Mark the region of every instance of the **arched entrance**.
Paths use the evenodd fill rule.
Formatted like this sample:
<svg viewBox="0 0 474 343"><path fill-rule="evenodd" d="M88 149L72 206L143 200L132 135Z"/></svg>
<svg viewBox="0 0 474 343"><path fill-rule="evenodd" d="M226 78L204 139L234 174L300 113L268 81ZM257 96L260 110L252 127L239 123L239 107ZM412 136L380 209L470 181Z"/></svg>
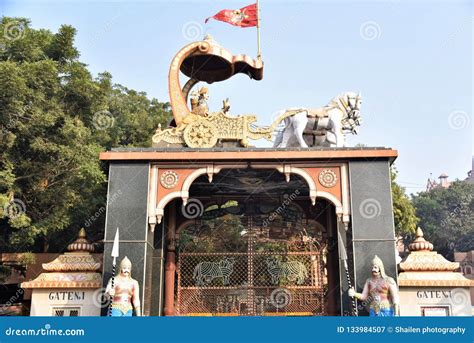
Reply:
<svg viewBox="0 0 474 343"><path fill-rule="evenodd" d="M258 204L261 200L275 200L282 204L284 194L290 196L295 192L298 196L293 202L298 204L306 215L307 220L315 219L322 225L328 251L326 265L328 283L324 311L330 315L353 315L351 304L347 292L350 280L359 292L370 273L366 266L366 259L376 254L384 261L387 275L397 275L394 241L393 215L390 188L390 166L397 154L395 150L381 148L307 149L178 149L126 150L104 152L100 158L110 163L106 227L104 240L103 283L105 287L111 276L113 262L111 252L117 227L121 229L120 253L129 257L134 267L134 276L142 288L141 301L143 305L143 315L176 315L177 272L176 229L189 219L183 216L180 205L195 199L200 200L206 208L213 201L220 206L228 200L239 200L246 204L253 198ZM342 253L340 262L337 250L339 246L346 248L347 261ZM376 205L375 212L367 213L368 205ZM317 210L320 206L327 208L324 213Z"/></svg>
<svg viewBox="0 0 474 343"><path fill-rule="evenodd" d="M337 314L339 291L339 277L335 229L336 215L334 206L322 198L313 206L308 198L307 184L302 178L296 177L288 184L282 174L261 170L233 170L218 177L210 184L207 179L198 178L190 189L190 199L186 208L177 201L175 237L176 269L174 280L174 314L188 316L238 316L271 315L304 316ZM190 207L201 207L194 213Z"/></svg>

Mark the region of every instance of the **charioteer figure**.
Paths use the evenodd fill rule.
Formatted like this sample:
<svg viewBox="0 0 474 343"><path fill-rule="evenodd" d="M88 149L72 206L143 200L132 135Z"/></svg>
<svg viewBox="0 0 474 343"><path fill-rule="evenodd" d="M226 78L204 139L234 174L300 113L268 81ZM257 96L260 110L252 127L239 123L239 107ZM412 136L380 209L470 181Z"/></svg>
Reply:
<svg viewBox="0 0 474 343"><path fill-rule="evenodd" d="M369 302L369 312L370 316L390 316L399 315L399 299L398 288L394 279L385 274L384 266L382 260L376 255L372 261L372 277L366 280L362 293L358 293L351 287L348 292L349 296L354 297L360 300Z"/></svg>
<svg viewBox="0 0 474 343"><path fill-rule="evenodd" d="M119 274L114 279L114 287L112 287L112 279L110 279L106 288L106 293L112 298L111 309L111 316L116 316L118 317L123 316L128 317L133 315L133 309L136 316L141 316L141 309L139 295L139 283L131 277L131 273L132 265L130 260L126 257L120 262Z"/></svg>
<svg viewBox="0 0 474 343"><path fill-rule="evenodd" d="M191 111L193 114L205 117L209 115L209 108L207 102L209 98L208 89L207 87L201 87L198 91L193 93L192 95L191 102Z"/></svg>

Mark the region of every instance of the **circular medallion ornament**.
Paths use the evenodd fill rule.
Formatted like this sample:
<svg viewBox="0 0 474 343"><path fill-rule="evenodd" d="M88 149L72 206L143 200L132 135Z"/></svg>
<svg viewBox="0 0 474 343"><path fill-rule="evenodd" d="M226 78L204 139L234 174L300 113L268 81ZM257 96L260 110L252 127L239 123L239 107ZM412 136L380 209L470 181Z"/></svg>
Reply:
<svg viewBox="0 0 474 343"><path fill-rule="evenodd" d="M319 175L319 180L320 184L327 188L330 188L335 186L337 182L337 176L335 172L329 169L324 169L326 170L321 171Z"/></svg>
<svg viewBox="0 0 474 343"><path fill-rule="evenodd" d="M161 185L165 188L170 189L176 186L178 182L178 175L176 172L169 170L167 171L166 171L162 174L160 179Z"/></svg>
<svg viewBox="0 0 474 343"><path fill-rule="evenodd" d="M214 124L208 121L204 120L198 120L187 125L183 133L183 137L185 142L188 147L195 148L210 148L216 145L218 139L217 134L217 129Z"/></svg>

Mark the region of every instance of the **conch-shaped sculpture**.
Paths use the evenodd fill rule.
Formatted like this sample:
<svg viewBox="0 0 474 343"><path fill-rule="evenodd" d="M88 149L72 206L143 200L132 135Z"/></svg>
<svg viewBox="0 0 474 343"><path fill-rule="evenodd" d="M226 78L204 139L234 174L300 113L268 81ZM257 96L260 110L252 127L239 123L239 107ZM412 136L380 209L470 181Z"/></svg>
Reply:
<svg viewBox="0 0 474 343"><path fill-rule="evenodd" d="M154 146L187 146L193 148L210 148L215 146L219 143L233 142L245 147L249 145L248 140L265 138L271 141L273 132L277 125L266 127L257 127L253 124L258 118L254 115L245 115L233 116L229 115L230 103L228 99L224 100L222 110L215 112L208 111L207 100L209 95L207 87L202 87L196 92L190 93L193 87L199 82L213 83L226 80L239 73L247 74L252 79L259 80L263 79L263 63L261 59L253 59L246 55L233 55L214 41L212 37L208 35L204 40L188 44L178 52L172 61L169 72L169 92L171 107L174 118L172 122L175 126L162 130L160 126L152 138ZM181 72L189 78L188 82L181 88L179 77ZM188 107L188 98L191 94L191 108Z"/></svg>

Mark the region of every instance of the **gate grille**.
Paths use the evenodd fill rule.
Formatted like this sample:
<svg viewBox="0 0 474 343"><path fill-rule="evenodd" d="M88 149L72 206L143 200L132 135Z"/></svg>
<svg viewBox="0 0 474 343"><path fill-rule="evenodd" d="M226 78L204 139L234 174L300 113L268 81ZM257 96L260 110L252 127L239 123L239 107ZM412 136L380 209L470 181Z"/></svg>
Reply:
<svg viewBox="0 0 474 343"><path fill-rule="evenodd" d="M253 227L252 218L248 218L248 222L245 234L242 239L247 241L245 252L182 252L178 254L176 296L176 311L178 315L195 316L250 316L281 315L294 316L325 315L324 303L325 295L323 250L320 245L299 243L291 245L292 250L281 251L278 245L262 238L260 228Z"/></svg>

